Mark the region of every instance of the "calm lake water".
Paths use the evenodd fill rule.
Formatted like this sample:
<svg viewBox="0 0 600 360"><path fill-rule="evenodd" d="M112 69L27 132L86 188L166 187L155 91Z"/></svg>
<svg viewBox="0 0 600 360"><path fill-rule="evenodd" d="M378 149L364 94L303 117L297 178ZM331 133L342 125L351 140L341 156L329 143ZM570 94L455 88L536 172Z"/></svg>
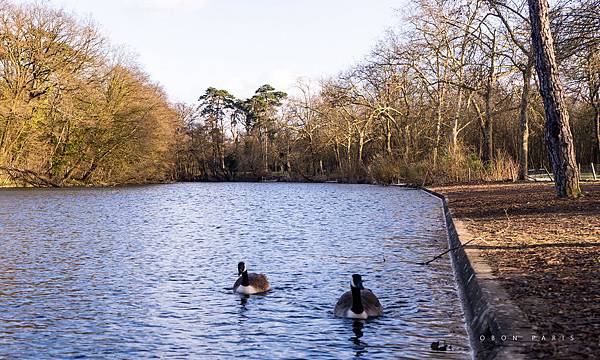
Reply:
<svg viewBox="0 0 600 360"><path fill-rule="evenodd" d="M449 258L445 257L427 267L413 263L429 259L447 248L440 201L421 191L365 185L257 183L194 183L102 189L0 190L0 358L225 358L241 356L258 359L275 358L403 358L464 359L470 356L467 334ZM339 296L348 289L351 273L363 273L365 287L372 289L384 306L385 316L364 322L335 318L332 311ZM237 263L244 259L250 270L268 274L273 290L265 295L246 298L229 291L237 276ZM431 342L444 339L455 347L455 351L437 352L430 350Z"/></svg>

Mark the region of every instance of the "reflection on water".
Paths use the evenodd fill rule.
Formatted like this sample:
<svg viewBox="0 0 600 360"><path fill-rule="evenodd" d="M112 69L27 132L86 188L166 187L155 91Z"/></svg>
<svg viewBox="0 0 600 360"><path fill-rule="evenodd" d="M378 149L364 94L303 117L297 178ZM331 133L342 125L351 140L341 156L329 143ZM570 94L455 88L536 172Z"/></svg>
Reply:
<svg viewBox="0 0 600 360"><path fill-rule="evenodd" d="M359 357L366 353L366 349L368 345L361 340L364 334L363 332L364 324L363 320L354 320L352 326L352 330L354 334L350 339L354 345L355 357Z"/></svg>
<svg viewBox="0 0 600 360"><path fill-rule="evenodd" d="M246 307L247 302L249 297L251 297L248 295L240 295L240 305L242 310L244 310Z"/></svg>
<svg viewBox="0 0 600 360"><path fill-rule="evenodd" d="M230 184L185 184L107 189L0 190L0 358L63 358L85 356L100 358L203 357L229 357L242 354L250 359L327 357L334 358L469 358L468 340L449 262L446 257L426 267L414 263L428 259L447 248L439 201L419 191L362 185L304 184ZM383 317L362 322L336 318L331 314L338 297L348 289L351 273L365 274L365 285L377 294L386 311ZM242 296L231 293L237 262L244 260L251 271L267 273L273 290L262 296ZM442 340L454 345L455 351L439 352L431 349L431 342Z"/></svg>

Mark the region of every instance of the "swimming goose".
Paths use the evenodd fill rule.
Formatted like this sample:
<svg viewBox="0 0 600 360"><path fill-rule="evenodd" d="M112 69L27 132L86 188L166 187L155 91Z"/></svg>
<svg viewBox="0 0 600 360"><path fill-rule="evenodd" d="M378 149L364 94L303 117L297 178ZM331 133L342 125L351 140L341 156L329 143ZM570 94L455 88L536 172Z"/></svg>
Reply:
<svg viewBox="0 0 600 360"><path fill-rule="evenodd" d="M371 290L366 289L363 287L361 275L353 273L351 283L351 290L343 294L338 301L334 310L334 315L340 317L359 319L366 319L370 317L382 316L383 312L382 307L378 299Z"/></svg>
<svg viewBox="0 0 600 360"><path fill-rule="evenodd" d="M238 262L238 278L235 283L233 287L233 291L238 293L245 294L254 294L267 292L270 288L270 286L267 278L264 274L248 273L246 266L244 262Z"/></svg>

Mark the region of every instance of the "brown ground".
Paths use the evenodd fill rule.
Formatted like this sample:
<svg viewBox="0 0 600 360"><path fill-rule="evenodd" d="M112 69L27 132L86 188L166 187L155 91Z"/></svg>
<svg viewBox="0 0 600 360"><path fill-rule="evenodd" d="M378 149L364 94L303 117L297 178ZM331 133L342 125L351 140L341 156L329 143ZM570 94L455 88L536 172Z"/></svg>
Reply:
<svg viewBox="0 0 600 360"><path fill-rule="evenodd" d="M440 187L433 189L447 196L453 216L463 221L474 236L484 236L476 242L501 283L515 303L525 313L536 332L547 337L564 335L566 340L536 342L531 351L531 358L574 359L588 358L600 359L600 183L583 184L584 197L576 200L559 199L555 197L552 183L510 183L508 184L460 185Z"/></svg>

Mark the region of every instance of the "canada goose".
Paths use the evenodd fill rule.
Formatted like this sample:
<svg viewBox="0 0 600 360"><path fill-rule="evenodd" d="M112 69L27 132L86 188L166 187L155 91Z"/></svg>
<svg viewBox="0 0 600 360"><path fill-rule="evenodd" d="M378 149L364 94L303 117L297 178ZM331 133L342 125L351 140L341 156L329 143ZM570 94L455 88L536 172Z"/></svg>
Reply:
<svg viewBox="0 0 600 360"><path fill-rule="evenodd" d="M352 274L351 290L343 294L338 301L334 310L334 315L340 317L360 319L366 319L369 317L375 317L383 314L383 309L377 297L369 290L363 287L361 275L357 274Z"/></svg>
<svg viewBox="0 0 600 360"><path fill-rule="evenodd" d="M264 274L248 273L246 266L244 262L238 262L238 278L234 284L233 291L238 293L245 294L254 294L267 292L270 288L270 286L267 278Z"/></svg>

